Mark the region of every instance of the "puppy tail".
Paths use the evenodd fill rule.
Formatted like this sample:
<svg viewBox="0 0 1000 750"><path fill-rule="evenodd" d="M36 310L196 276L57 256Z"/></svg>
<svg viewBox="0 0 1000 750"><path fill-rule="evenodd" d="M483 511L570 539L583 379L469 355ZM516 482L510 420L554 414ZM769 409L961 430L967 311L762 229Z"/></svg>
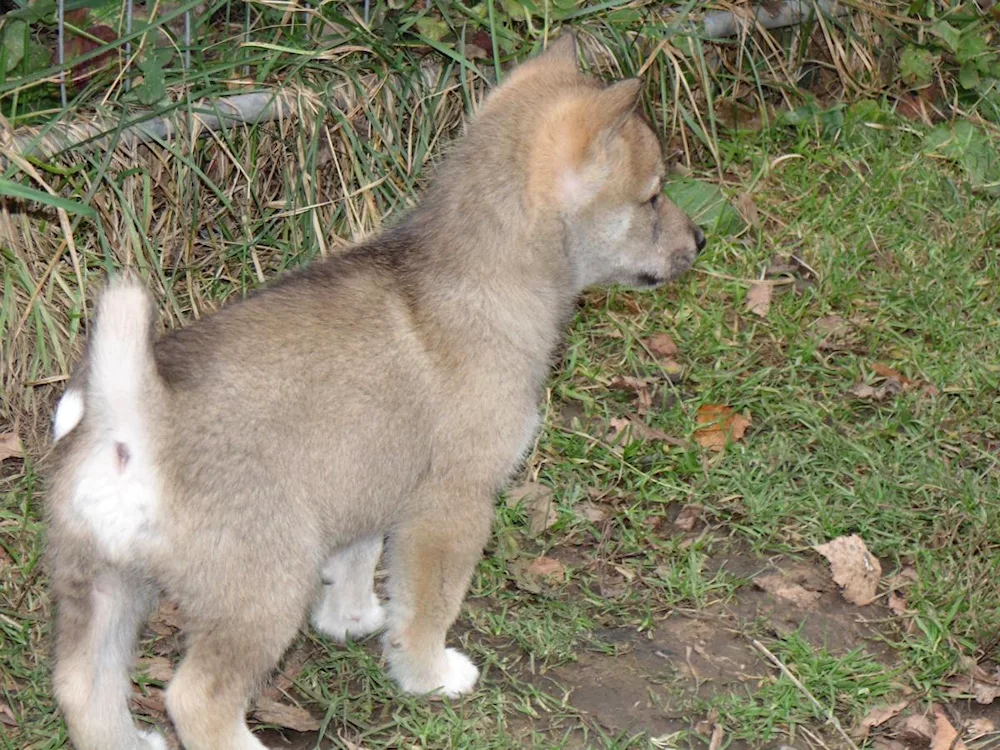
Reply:
<svg viewBox="0 0 1000 750"><path fill-rule="evenodd" d="M94 329L89 338L85 360L78 383L73 382L59 402L54 419L53 432L57 441L75 427L85 416L96 429L117 441L125 442L147 434L147 422L163 387L153 356L155 313L150 295L137 279L128 273L111 280L99 300Z"/></svg>

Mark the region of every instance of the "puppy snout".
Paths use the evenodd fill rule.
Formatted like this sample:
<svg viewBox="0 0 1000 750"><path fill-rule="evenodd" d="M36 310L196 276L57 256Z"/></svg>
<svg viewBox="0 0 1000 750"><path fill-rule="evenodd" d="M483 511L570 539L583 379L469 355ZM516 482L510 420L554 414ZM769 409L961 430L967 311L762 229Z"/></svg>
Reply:
<svg viewBox="0 0 1000 750"><path fill-rule="evenodd" d="M694 237L695 241L696 249L699 253L703 250L706 245L706 238L703 231L700 227L694 226Z"/></svg>

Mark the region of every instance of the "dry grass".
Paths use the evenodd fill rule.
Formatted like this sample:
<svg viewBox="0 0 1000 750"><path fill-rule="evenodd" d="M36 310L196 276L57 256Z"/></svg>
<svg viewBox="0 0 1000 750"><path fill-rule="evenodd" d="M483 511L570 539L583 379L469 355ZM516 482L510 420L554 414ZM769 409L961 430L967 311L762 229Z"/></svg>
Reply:
<svg viewBox="0 0 1000 750"><path fill-rule="evenodd" d="M189 126L170 141L88 154L79 149L44 165L17 161L26 184L92 205L97 220L60 215L55 210L0 200L0 238L4 291L0 314L0 375L5 398L0 408L0 421L14 423L30 445L38 447L51 405L76 358L92 294L111 266L132 265L150 279L171 327L193 319L285 268L314 256L334 252L374 228L413 198L427 165L487 90L493 71L432 54L403 73L370 49L338 54L336 46L320 56L340 58L334 68L312 65L283 83L253 89L278 90L292 102L291 115L276 123L196 136ZM724 130L750 118L752 123L800 100L796 85L808 74L825 97L869 91L880 86L871 16L864 13L772 33L761 30L720 44L707 44L694 33L675 35L645 25L654 9L636 2L638 21L627 25L599 15L577 26L590 69L608 77L643 74L649 82L649 108L674 156L689 166L707 159L717 163ZM112 104L72 113L88 123L115 123L122 109ZM180 103L193 94L192 86L177 86L169 97ZM719 5L745 14L746 5Z"/></svg>

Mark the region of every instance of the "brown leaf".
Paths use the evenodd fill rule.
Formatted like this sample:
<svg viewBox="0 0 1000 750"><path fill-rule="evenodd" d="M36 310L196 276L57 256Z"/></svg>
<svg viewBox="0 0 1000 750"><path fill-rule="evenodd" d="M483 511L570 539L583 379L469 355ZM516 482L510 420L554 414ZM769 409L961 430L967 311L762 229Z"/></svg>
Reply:
<svg viewBox="0 0 1000 750"><path fill-rule="evenodd" d="M857 738L862 740L866 738L871 729L878 727L895 717L910 704L905 700L889 705L876 707L869 711L861 721Z"/></svg>
<svg viewBox="0 0 1000 750"><path fill-rule="evenodd" d="M11 727L17 727L18 723L12 710L8 704L0 700L0 724Z"/></svg>
<svg viewBox="0 0 1000 750"><path fill-rule="evenodd" d="M737 413L731 408L726 406L706 404L699 407L696 416L696 423L702 426L694 432L694 440L703 447L717 451L723 450L729 440L736 441L740 440L751 423L750 418Z"/></svg>
<svg viewBox="0 0 1000 750"><path fill-rule="evenodd" d="M674 522L674 526L682 531L689 532L693 529L696 523L704 513L704 507L697 504L688 504L683 507Z"/></svg>
<svg viewBox="0 0 1000 750"><path fill-rule="evenodd" d="M974 719L966 723L964 730L965 738L971 741L992 734L996 732L996 726L994 722L988 718L983 717Z"/></svg>
<svg viewBox="0 0 1000 750"><path fill-rule="evenodd" d="M145 689L146 694L135 692L131 695L131 699L141 714L156 716L166 716L165 697L165 690L148 686Z"/></svg>
<svg viewBox="0 0 1000 750"><path fill-rule="evenodd" d="M614 376L611 380L609 385L613 390L630 391L636 395L637 409L640 414L648 412L652 405L652 393L650 389L650 385L656 382L654 378L638 378L627 376Z"/></svg>
<svg viewBox="0 0 1000 750"><path fill-rule="evenodd" d="M577 503L573 508L573 513L580 518L596 524L603 522L607 517L608 514L605 508L597 504L587 501Z"/></svg>
<svg viewBox="0 0 1000 750"><path fill-rule="evenodd" d="M558 515L553 500L553 494L551 488L534 482L530 482L509 490L506 494L506 503L508 507L513 508L521 504L529 516L529 531L534 536L538 536L555 524L558 519Z"/></svg>
<svg viewBox="0 0 1000 750"><path fill-rule="evenodd" d="M863 383L859 383L849 389L848 393L864 400L868 400L880 402L897 395L903 391L903 387L899 380L889 379L882 386L876 387Z"/></svg>
<svg viewBox="0 0 1000 750"><path fill-rule="evenodd" d="M366 750L366 748L360 744L354 742L346 738L340 730L338 730L338 737L344 745L347 750Z"/></svg>
<svg viewBox="0 0 1000 750"><path fill-rule="evenodd" d="M303 708L279 702L266 697L258 698L256 706L252 713L253 718L259 723L276 725L285 728L300 732L314 731L320 728L322 722L311 715L308 711Z"/></svg>
<svg viewBox="0 0 1000 750"><path fill-rule="evenodd" d="M565 566L559 561L553 558L541 556L530 563L525 569L525 574L539 578L559 581L563 579L565 575Z"/></svg>
<svg viewBox="0 0 1000 750"><path fill-rule="evenodd" d="M141 659L138 666L147 674L150 679L162 682L168 682L172 679L174 672L173 664L170 659L162 656L155 656Z"/></svg>
<svg viewBox="0 0 1000 750"><path fill-rule="evenodd" d="M660 358L669 359L675 357L678 353L678 347L669 334L664 333L660 333L654 335L645 341L646 345L650 351L656 356Z"/></svg>
<svg viewBox="0 0 1000 750"><path fill-rule="evenodd" d="M977 681L973 683L973 695L977 703L984 705L992 704L998 698L1000 698L1000 686L990 684Z"/></svg>
<svg viewBox="0 0 1000 750"><path fill-rule="evenodd" d="M770 574L754 578L754 585L773 595L787 600L803 609L808 609L813 607L821 596L818 592L810 591L798 584L789 580L781 574Z"/></svg>
<svg viewBox="0 0 1000 750"><path fill-rule="evenodd" d="M163 601L160 605L158 609L149 621L148 626L151 631L161 636L170 636L181 628L181 621L179 609L176 603L167 601Z"/></svg>
<svg viewBox="0 0 1000 750"><path fill-rule="evenodd" d="M760 227L759 213L755 203L750 194L742 193L734 199L733 204L744 220L756 229Z"/></svg>
<svg viewBox="0 0 1000 750"><path fill-rule="evenodd" d="M0 433L0 462L10 458L19 458L23 457L23 448L20 440L16 433L12 432Z"/></svg>
<svg viewBox="0 0 1000 750"><path fill-rule="evenodd" d="M859 606L864 606L875 600L881 575L881 564L868 550L863 540L857 535L839 537L825 544L816 546L815 550L830 562L833 577L842 590L842 595L846 601Z"/></svg>
<svg viewBox="0 0 1000 750"><path fill-rule="evenodd" d="M614 441L621 434L627 432L626 438L644 441L660 441L671 445L680 446L685 445L683 441L670 436L663 431L645 424L642 420L635 417L626 417L624 418L612 418L609 423L611 428L608 437L609 441Z"/></svg>
<svg viewBox="0 0 1000 750"><path fill-rule="evenodd" d="M902 738L910 742L923 744L929 742L934 733L934 725L926 715L919 714L915 714L905 717L897 726L897 731Z"/></svg>
<svg viewBox="0 0 1000 750"><path fill-rule="evenodd" d="M959 737L957 732L946 715L943 709L939 706L935 705L932 710L935 722L935 729L931 741L930 750L968 750L966 745Z"/></svg>
<svg viewBox="0 0 1000 750"><path fill-rule="evenodd" d="M888 606L891 612L897 616L904 616L910 613L907 604L906 598L898 594L894 591L891 591L888 598Z"/></svg>
<svg viewBox="0 0 1000 750"><path fill-rule="evenodd" d="M708 750L720 750L724 737L724 732L721 724L715 723L710 740Z"/></svg>
<svg viewBox="0 0 1000 750"><path fill-rule="evenodd" d="M913 382L894 369L886 365L880 363L876 363L872 367L873 372L878 376L890 380L895 380L905 387Z"/></svg>
<svg viewBox="0 0 1000 750"><path fill-rule="evenodd" d="M764 319L768 314L772 298L773 289L771 284L759 283L753 283L748 292L746 300L746 310Z"/></svg>

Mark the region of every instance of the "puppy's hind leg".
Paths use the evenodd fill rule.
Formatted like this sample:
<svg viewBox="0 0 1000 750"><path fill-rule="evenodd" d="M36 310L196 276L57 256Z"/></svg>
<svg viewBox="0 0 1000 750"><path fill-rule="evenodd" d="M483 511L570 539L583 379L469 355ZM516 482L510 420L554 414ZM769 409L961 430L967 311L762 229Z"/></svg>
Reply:
<svg viewBox="0 0 1000 750"><path fill-rule="evenodd" d="M155 601L154 590L142 583L130 581L117 572L103 571L91 579L59 580L57 571L55 590L57 597L55 660L53 680L56 697L65 718L73 744L79 750L166 750L166 743L157 733L137 731L128 709L130 687L129 672L140 627L148 616Z"/></svg>
<svg viewBox="0 0 1000 750"><path fill-rule="evenodd" d="M382 629L385 621L384 611L374 591L374 573L382 551L382 537L380 535L361 539L350 545L337 550L327 560L322 571L323 587L320 597L313 610L311 619L315 629L337 641L344 642L350 637L362 637Z"/></svg>

